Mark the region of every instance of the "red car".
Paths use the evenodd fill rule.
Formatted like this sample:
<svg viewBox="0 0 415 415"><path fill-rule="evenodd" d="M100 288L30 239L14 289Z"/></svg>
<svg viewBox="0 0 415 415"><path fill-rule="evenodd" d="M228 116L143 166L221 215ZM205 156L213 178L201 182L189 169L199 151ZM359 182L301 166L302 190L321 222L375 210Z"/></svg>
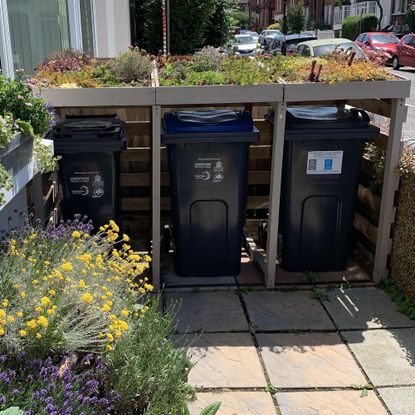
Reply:
<svg viewBox="0 0 415 415"><path fill-rule="evenodd" d="M415 67L415 34L408 34L402 38L397 47L395 55L392 58L392 63L393 69L397 70L402 66L410 66Z"/></svg>
<svg viewBox="0 0 415 415"><path fill-rule="evenodd" d="M355 42L357 44L363 49L370 49L379 52L385 52L392 57L395 53L396 49L400 39L393 34L388 32L367 32L359 35Z"/></svg>

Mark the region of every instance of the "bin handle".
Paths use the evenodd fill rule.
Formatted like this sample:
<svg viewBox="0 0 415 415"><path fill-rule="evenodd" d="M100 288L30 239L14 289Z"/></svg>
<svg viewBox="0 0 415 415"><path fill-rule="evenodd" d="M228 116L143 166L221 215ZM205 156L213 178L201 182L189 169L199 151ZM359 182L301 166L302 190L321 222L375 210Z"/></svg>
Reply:
<svg viewBox="0 0 415 415"><path fill-rule="evenodd" d="M360 119L367 122L370 122L370 118L366 111L360 108L351 108L350 111L356 119Z"/></svg>

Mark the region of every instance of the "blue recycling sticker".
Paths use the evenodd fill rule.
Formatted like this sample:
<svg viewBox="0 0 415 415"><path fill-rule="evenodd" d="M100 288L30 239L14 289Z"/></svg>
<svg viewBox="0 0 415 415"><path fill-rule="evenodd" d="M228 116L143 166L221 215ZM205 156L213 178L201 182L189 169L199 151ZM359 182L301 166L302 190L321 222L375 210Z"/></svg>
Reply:
<svg viewBox="0 0 415 415"><path fill-rule="evenodd" d="M331 171L333 168L333 159L325 159L324 162L324 170L327 171Z"/></svg>

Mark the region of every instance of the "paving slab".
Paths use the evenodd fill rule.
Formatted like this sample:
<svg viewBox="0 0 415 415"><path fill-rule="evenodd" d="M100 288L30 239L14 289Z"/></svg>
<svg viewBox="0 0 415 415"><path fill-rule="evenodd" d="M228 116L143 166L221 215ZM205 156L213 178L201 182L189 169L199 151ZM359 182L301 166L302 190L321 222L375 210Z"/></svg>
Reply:
<svg viewBox="0 0 415 415"><path fill-rule="evenodd" d="M336 324L341 329L356 329L377 328L384 328L415 327L415 321L410 319L405 315L397 310L397 307L390 298L383 290L375 288L349 288L347 289L336 289L329 291L321 290L324 295L324 303L326 308Z"/></svg>
<svg viewBox="0 0 415 415"><path fill-rule="evenodd" d="M246 304L251 323L259 329L268 331L275 330L330 330L335 328L329 317L322 306L318 301L311 298L311 291L286 292L280 292L262 291L250 292L243 295L244 300Z"/></svg>
<svg viewBox="0 0 415 415"><path fill-rule="evenodd" d="M360 391L312 391L308 392L295 392L277 393L276 395L281 415L372 415L387 415L388 413L373 391L368 391L368 396L362 397Z"/></svg>
<svg viewBox="0 0 415 415"><path fill-rule="evenodd" d="M405 385L415 385L415 329L410 328L408 329L387 329L360 331L342 332L352 351L368 376L372 384L376 386Z"/></svg>
<svg viewBox="0 0 415 415"><path fill-rule="evenodd" d="M267 383L252 339L250 335L246 333L206 333L195 340L189 349L189 354L192 361L195 365L191 370L189 376L189 383L200 388L225 388L229 387L240 388L266 387ZM176 340L179 347L189 339L182 338Z"/></svg>
<svg viewBox="0 0 415 415"><path fill-rule="evenodd" d="M201 410L210 404L220 401L221 405L217 415L278 415L270 394L265 392L224 392L222 393L198 393L196 402L189 405L190 415L199 415Z"/></svg>
<svg viewBox="0 0 415 415"><path fill-rule="evenodd" d="M168 272L164 277L163 281L167 287L180 287L193 286L191 287L200 286L204 286L235 285L236 283L234 276L204 277L182 277L178 275L173 272Z"/></svg>
<svg viewBox="0 0 415 415"><path fill-rule="evenodd" d="M415 387L399 387L395 388L379 388L378 392L385 403L393 415L414 415L415 411Z"/></svg>
<svg viewBox="0 0 415 415"><path fill-rule="evenodd" d="M241 258L241 270L240 274L236 277L238 284L243 285L248 285L246 286L255 285L264 286L264 279L262 274L259 270L255 263L248 258Z"/></svg>
<svg viewBox="0 0 415 415"><path fill-rule="evenodd" d="M202 330L206 332L231 331L248 331L248 324L238 296L235 292L223 291L215 292L177 293L166 295L166 305L177 302L181 305L176 315L178 322L177 331L181 333L190 332L194 332Z"/></svg>
<svg viewBox="0 0 415 415"><path fill-rule="evenodd" d="M334 333L308 333L304 334L257 334L256 336L266 370L272 384L278 388L336 387L347 387L353 384L363 385L367 383L361 371L355 362L352 356L338 334Z"/></svg>

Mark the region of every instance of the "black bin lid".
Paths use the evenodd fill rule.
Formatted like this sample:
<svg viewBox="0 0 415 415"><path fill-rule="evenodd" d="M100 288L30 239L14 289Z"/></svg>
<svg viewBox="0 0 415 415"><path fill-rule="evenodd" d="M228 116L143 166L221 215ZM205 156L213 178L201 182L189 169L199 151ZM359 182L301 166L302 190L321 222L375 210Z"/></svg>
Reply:
<svg viewBox="0 0 415 415"><path fill-rule="evenodd" d="M296 107L287 109L286 124L286 140L301 139L341 139L345 138L368 139L378 138L379 134L379 128L370 125L370 117L364 110L356 108L347 109L333 106L328 107L310 106Z"/></svg>
<svg viewBox="0 0 415 415"><path fill-rule="evenodd" d="M82 115L66 116L65 119L55 125L49 135L54 141L55 154L68 153L91 152L114 151L120 151L126 148L125 125L123 121L115 114L110 114L106 115Z"/></svg>

